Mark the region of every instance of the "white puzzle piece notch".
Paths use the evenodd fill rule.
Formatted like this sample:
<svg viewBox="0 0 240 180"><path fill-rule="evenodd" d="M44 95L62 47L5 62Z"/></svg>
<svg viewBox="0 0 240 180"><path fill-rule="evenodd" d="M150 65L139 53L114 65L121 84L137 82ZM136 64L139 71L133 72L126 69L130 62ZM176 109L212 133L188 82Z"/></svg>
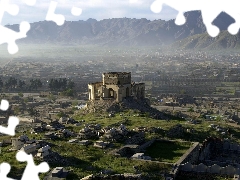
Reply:
<svg viewBox="0 0 240 180"><path fill-rule="evenodd" d="M151 9L154 13L158 13L161 12L163 4L165 4L173 8L178 11L178 14L176 18L175 23L178 25L183 25L186 21L185 17L184 16L184 12L190 11L201 10L203 22L205 24L207 31L210 36L215 37L219 34L220 31L218 27L212 24L212 23L219 14L224 11L225 12L235 19L236 22L232 24L228 27L228 31L233 35L237 34L239 30L240 26L240 13L239 9L240 5L240 1L238 0L228 0L230 1L222 0L210 0L212 1L206 0L197 1L191 0L155 0L151 5Z"/></svg>
<svg viewBox="0 0 240 180"><path fill-rule="evenodd" d="M30 155L27 154L23 151L19 151L16 155L16 159L20 162L27 162L27 165L25 169L22 177L21 180L39 180L39 178L38 174L40 173L44 173L49 171L49 165L45 162L43 162L36 166L34 162L33 157L30 153Z"/></svg>
<svg viewBox="0 0 240 180"><path fill-rule="evenodd" d="M71 12L72 15L76 16L80 16L82 13L82 9L77 7L72 7Z"/></svg>
<svg viewBox="0 0 240 180"><path fill-rule="evenodd" d="M18 39L24 38L26 37L26 33L28 32L30 28L30 24L27 22L21 22L20 27L20 32L16 32L8 28L1 25L0 26L0 44L7 43L8 43L8 51L10 54L14 54L18 52L18 46L17 46L15 41ZM0 24L1 24L3 16L5 12L9 13L9 14L14 16L18 14L19 12L19 7L15 4L9 4L9 0L0 0ZM24 2L28 5L34 5L36 2L36 0L24 0Z"/></svg>
<svg viewBox="0 0 240 180"><path fill-rule="evenodd" d="M51 1L49 7L45 20L49 21L53 21L54 22L59 26L63 25L65 20L65 17L61 14L55 14L55 12L58 2L54 1ZM75 16L80 16L82 13L82 9L74 6L71 9L71 14ZM64 3L65 3L65 1L61 1Z"/></svg>
<svg viewBox="0 0 240 180"><path fill-rule="evenodd" d="M0 26L0 44L6 43L7 41L8 45L8 51L10 54L14 54L18 52L18 46L17 46L15 41L18 39L21 39L27 37L27 33L30 29L30 25L29 23L24 21L20 23L20 31L18 32L16 32L1 25Z"/></svg>
<svg viewBox="0 0 240 180"><path fill-rule="evenodd" d="M2 133L8 135L14 136L15 134L15 129L16 127L19 123L19 119L17 117L11 116L10 118L9 116L8 122L8 126L7 128L2 126L0 126L0 133ZM6 100L2 99L1 102L0 109L4 111L6 111L9 107L9 102Z"/></svg>
<svg viewBox="0 0 240 180"><path fill-rule="evenodd" d="M2 133L8 135L14 136L15 134L15 129L16 127L19 123L19 119L17 117L11 116L10 118L9 116L8 123L8 127L4 127L0 125L0 133Z"/></svg>
<svg viewBox="0 0 240 180"><path fill-rule="evenodd" d="M0 24L2 21L2 19L5 12L9 13L9 14L14 16L18 14L19 12L19 7L17 5L13 4L9 4L9 0L1 0L0 3Z"/></svg>
<svg viewBox="0 0 240 180"><path fill-rule="evenodd" d="M0 180L15 180L11 178L6 177L8 176L6 175L10 172L11 166L7 163L4 162L0 164Z"/></svg>
<svg viewBox="0 0 240 180"><path fill-rule="evenodd" d="M6 100L2 99L1 101L0 108L2 111L6 111L9 107L9 102Z"/></svg>
<svg viewBox="0 0 240 180"><path fill-rule="evenodd" d="M55 14L55 11L58 3L55 1L51 1L49 7L46 17L46 20L49 21L53 21L59 26L63 25L65 20L65 17L63 15L59 14Z"/></svg>

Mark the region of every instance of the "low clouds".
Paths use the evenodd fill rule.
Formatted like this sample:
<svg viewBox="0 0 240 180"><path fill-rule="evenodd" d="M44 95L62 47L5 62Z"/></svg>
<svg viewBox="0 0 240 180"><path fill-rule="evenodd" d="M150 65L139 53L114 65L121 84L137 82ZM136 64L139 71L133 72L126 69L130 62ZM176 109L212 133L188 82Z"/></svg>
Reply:
<svg viewBox="0 0 240 180"><path fill-rule="evenodd" d="M171 7L164 6L162 12L158 14L153 13L150 9L150 5L155 0L56 0L58 4L56 11L56 13L63 14L68 21L86 20L92 18L99 20L106 19L127 17L128 18L144 18L152 20L157 19L164 19L166 20L175 18L177 14L176 10L169 8ZM24 20L31 22L43 21L45 19L50 2L50 0L37 0L36 6L32 7L26 5L19 0L10 0L10 2L19 5L20 11L17 16L11 16L5 13L1 24L18 24ZM71 8L74 6L82 9L82 14L78 17L73 16L71 13ZM129 2L132 1L132 3Z"/></svg>

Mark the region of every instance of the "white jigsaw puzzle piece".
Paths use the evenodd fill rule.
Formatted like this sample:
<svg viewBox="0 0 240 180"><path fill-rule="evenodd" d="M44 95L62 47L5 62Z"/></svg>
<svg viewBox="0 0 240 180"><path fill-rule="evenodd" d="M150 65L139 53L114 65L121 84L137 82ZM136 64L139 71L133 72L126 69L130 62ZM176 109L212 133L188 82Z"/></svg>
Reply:
<svg viewBox="0 0 240 180"><path fill-rule="evenodd" d="M24 38L27 37L27 33L30 29L30 25L29 23L24 21L20 23L20 31L18 32L16 32L12 30L1 25L0 26L0 44L7 43L8 43L8 51L10 54L14 54L18 52L18 46L17 46L15 41L18 39Z"/></svg>
<svg viewBox="0 0 240 180"><path fill-rule="evenodd" d="M65 17L63 15L59 14L55 14L55 11L58 3L55 1L51 1L49 7L46 17L46 20L49 21L53 21L59 26L63 25L65 20Z"/></svg>
<svg viewBox="0 0 240 180"><path fill-rule="evenodd" d="M11 178L6 177L8 176L6 175L10 172L11 166L7 163L4 162L0 164L0 180L15 180Z"/></svg>
<svg viewBox="0 0 240 180"><path fill-rule="evenodd" d="M0 126L0 133L2 133L8 135L14 136L15 134L15 129L16 127L19 123L19 119L17 117L11 116L10 118L9 116L8 122L8 126L7 128L2 126Z"/></svg>
<svg viewBox="0 0 240 180"><path fill-rule="evenodd" d="M6 111L9 107L9 102L8 101L3 99L2 101L1 99L1 103L0 108L2 111Z"/></svg>
<svg viewBox="0 0 240 180"><path fill-rule="evenodd" d="M72 15L76 16L80 16L82 13L82 9L77 7L72 7L71 12Z"/></svg>
<svg viewBox="0 0 240 180"><path fill-rule="evenodd" d="M8 43L8 51L10 54L14 54L18 52L18 46L17 46L15 41L18 39L24 38L26 37L26 33L28 32L30 28L30 24L27 22L22 22L20 25L20 32L16 32L12 30L1 25L0 26L0 44L7 43ZM0 24L1 24L4 13L7 12L12 15L14 16L18 14L19 10L19 7L15 4L9 4L9 0L1 0L0 3ZM24 0L22 1L28 5L33 6L36 2L36 0Z"/></svg>
<svg viewBox="0 0 240 180"><path fill-rule="evenodd" d="M8 126L7 128L2 126L0 126L0 133L2 133L8 135L14 136L15 134L15 129L16 127L19 123L19 119L17 117L11 116L10 118L9 116L8 122ZM1 102L0 109L4 111L6 111L9 107L9 102L6 100L2 99Z"/></svg>
<svg viewBox="0 0 240 180"><path fill-rule="evenodd" d="M185 23L186 20L184 16L184 12L197 10L201 10L203 21L206 27L207 31L210 36L215 37L219 34L220 31L218 27L212 24L212 23L219 14L224 11L225 12L235 19L236 22L228 27L228 31L232 34L234 35L238 33L240 26L240 13L239 9L240 5L240 1L238 0L232 0L228 1L224 0L210 0L212 1L206 0L197 1L191 0L155 0L151 5L151 9L154 13L158 13L161 12L163 4L165 4L173 8L179 12L176 18L175 22L177 25L181 25Z"/></svg>
<svg viewBox="0 0 240 180"><path fill-rule="evenodd" d="M17 5L13 4L9 4L9 0L1 0L0 3L0 24L2 21L2 19L5 12L9 12L8 13L14 16L18 14L19 10L19 7Z"/></svg>
<svg viewBox="0 0 240 180"><path fill-rule="evenodd" d="M44 162L43 162L36 166L34 162L33 157L30 153L30 155L27 154L23 151L19 151L16 155L16 159L20 162L27 162L27 165L25 169L22 177L21 180L39 180L39 178L38 174L40 173L44 173L49 171L49 167L48 163Z"/></svg>
<svg viewBox="0 0 240 180"><path fill-rule="evenodd" d="M63 25L65 20L65 17L61 14L55 14L55 12L58 2L54 1L51 1L49 7L46 17L46 20L49 21L53 21L59 26ZM74 6L71 9L71 14L75 16L80 16L82 13L82 9ZM63 2L65 2L64 0Z"/></svg>

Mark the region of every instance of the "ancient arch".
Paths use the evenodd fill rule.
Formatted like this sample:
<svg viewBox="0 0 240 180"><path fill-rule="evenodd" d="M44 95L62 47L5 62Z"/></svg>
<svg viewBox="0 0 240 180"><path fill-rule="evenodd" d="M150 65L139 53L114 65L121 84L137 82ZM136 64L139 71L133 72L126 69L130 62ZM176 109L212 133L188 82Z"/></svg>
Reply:
<svg viewBox="0 0 240 180"><path fill-rule="evenodd" d="M114 90L111 88L109 88L109 98L114 98Z"/></svg>

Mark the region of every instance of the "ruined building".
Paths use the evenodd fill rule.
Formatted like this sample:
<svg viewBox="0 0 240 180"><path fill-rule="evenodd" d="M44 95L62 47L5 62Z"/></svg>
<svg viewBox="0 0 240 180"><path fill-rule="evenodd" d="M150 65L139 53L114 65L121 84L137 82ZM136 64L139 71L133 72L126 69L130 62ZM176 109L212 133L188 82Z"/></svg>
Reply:
<svg viewBox="0 0 240 180"><path fill-rule="evenodd" d="M133 97L136 99L140 99L145 97L145 84L143 83L135 83L131 81L131 73L129 72L110 72L106 73L103 73L102 76L103 82L99 82L88 84L89 100L98 100L102 99L103 100L112 99L118 101L116 102L121 102L124 98L129 97Z"/></svg>

